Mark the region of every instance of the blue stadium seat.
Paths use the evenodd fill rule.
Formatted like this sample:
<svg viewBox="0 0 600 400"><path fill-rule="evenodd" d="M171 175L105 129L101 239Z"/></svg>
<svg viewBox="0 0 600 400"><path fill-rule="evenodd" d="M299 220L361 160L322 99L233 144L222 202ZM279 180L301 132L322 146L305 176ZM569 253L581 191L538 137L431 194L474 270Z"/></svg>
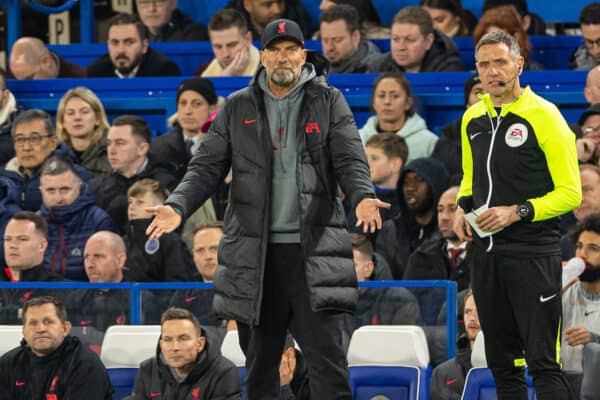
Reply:
<svg viewBox="0 0 600 400"><path fill-rule="evenodd" d="M138 368L108 368L107 370L110 381L112 385L115 390L113 394L113 400L120 400L125 397L131 395L133 390L134 385L137 374Z"/></svg>
<svg viewBox="0 0 600 400"><path fill-rule="evenodd" d="M422 328L417 326L391 326L380 325L376 326L364 326L358 329L353 333L347 354L349 366L351 388L355 400L368 400L378 395L383 396L396 400L427 400L429 391L429 382L431 369L429 365L429 354L425 334Z"/></svg>
<svg viewBox="0 0 600 400"><path fill-rule="evenodd" d="M138 368L141 362L155 355L160 335L160 325L116 325L108 328L105 334L101 350L100 358L107 369L110 380L116 391L113 399L119 399L132 393Z"/></svg>

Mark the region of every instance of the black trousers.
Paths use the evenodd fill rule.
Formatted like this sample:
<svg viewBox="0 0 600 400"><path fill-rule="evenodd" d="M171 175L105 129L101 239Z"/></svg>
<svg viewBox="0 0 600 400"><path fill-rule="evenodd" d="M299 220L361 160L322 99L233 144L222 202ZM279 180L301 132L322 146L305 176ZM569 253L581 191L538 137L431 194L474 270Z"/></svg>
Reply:
<svg viewBox="0 0 600 400"><path fill-rule="evenodd" d="M335 311L324 311L314 312L311 308L309 300L309 291L306 281L303 255L299 244L269 244L264 275L260 320L259 325L252 327L238 322L240 345L246 356L246 380L248 400L267 400L279 398L279 368L286 334L288 330L299 344L307 363L311 397L315 399L352 399L345 353L349 339L345 324L347 317L346 313Z"/></svg>
<svg viewBox="0 0 600 400"><path fill-rule="evenodd" d="M472 245L470 251L472 258L472 286L481 326L485 336L485 347L487 362L496 381L498 400L528 400L523 370L525 360L529 374L533 377L537 398L541 400L553 399L560 400L569 399L567 382L562 373L559 358L562 308L561 299L561 265L559 256L544 256L531 258L519 257L510 257L488 253L484 250Z"/></svg>

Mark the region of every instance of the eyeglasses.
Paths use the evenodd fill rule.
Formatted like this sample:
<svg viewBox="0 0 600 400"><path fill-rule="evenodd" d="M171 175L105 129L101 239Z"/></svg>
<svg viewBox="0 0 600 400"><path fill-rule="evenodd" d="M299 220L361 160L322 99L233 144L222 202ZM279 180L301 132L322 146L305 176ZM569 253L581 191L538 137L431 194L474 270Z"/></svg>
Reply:
<svg viewBox="0 0 600 400"><path fill-rule="evenodd" d="M152 6L152 5L160 7L164 6L170 1L168 0L137 0L137 4L138 8L148 8Z"/></svg>
<svg viewBox="0 0 600 400"><path fill-rule="evenodd" d="M600 138L600 126L596 126L594 127L582 127L583 136L586 137L596 138Z"/></svg>
<svg viewBox="0 0 600 400"><path fill-rule="evenodd" d="M41 135L35 134L28 137L22 136L16 136L13 140L15 145L18 146L23 147L28 142L33 146L38 146L42 143L42 139L50 137L50 135Z"/></svg>

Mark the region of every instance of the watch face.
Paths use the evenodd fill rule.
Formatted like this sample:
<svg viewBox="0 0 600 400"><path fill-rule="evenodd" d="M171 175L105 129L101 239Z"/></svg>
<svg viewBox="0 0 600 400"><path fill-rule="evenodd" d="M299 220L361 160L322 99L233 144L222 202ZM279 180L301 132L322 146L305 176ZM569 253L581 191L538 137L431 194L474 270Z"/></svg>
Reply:
<svg viewBox="0 0 600 400"><path fill-rule="evenodd" d="M529 210L527 206L525 205L520 205L517 210L517 214L521 217L527 217L529 213Z"/></svg>

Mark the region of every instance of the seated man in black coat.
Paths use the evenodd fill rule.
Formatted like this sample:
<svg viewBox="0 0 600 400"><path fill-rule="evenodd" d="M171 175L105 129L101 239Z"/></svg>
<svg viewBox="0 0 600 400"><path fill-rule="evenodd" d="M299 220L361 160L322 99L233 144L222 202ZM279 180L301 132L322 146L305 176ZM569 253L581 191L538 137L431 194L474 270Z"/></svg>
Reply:
<svg viewBox="0 0 600 400"><path fill-rule="evenodd" d="M386 287L384 288L359 288L359 298L351 329L354 330L365 325L413 325L421 323L421 315L418 302L414 295L407 289L402 287ZM352 233L352 240L354 264L358 282L380 280L391 280L391 273L388 266L383 259L378 257L374 252L372 243L363 235Z"/></svg>
<svg viewBox="0 0 600 400"><path fill-rule="evenodd" d="M43 264L44 254L48 245L47 235L48 229L46 221L38 215L29 211L21 211L14 214L7 224L3 233L4 243L4 252L7 268L0 271L0 282L42 282L63 281L64 279L61 275L47 271ZM43 289L10 289L0 290L0 324L20 324L22 306L28 299L47 294L49 290Z"/></svg>
<svg viewBox="0 0 600 400"><path fill-rule="evenodd" d="M109 21L108 36L108 53L98 58L88 66L87 73L89 77L101 77L124 78L160 76L179 76L180 72L178 66L164 55L149 47L145 27L137 17L129 14L118 14Z"/></svg>
<svg viewBox="0 0 600 400"><path fill-rule="evenodd" d="M149 39L153 42L170 42L193 41L204 41L208 40L208 35L206 26L193 22L190 17L177 8L178 0L135 0L138 15L149 32Z"/></svg>
<svg viewBox="0 0 600 400"><path fill-rule="evenodd" d="M400 201L400 212L391 219L384 222L383 227L376 240L376 250L383 255L390 266L394 279L399 280L403 279L407 263L410 255L419 245L437 232L437 204L440 196L447 188L450 180L446 169L440 161L432 158L418 158L412 160L405 166L398 182L397 190Z"/></svg>
<svg viewBox="0 0 600 400"><path fill-rule="evenodd" d="M106 369L98 357L88 349L75 337L69 335L71 327L64 304L56 298L43 296L29 300L23 307L23 331L24 341L17 347L0 357L0 400L15 399L71 399L104 400L112 399L113 388L110 383Z"/></svg>
<svg viewBox="0 0 600 400"><path fill-rule="evenodd" d="M133 399L149 399L158 395L163 399L175 400L182 399L209 399L238 400L242 399L240 378L237 369L233 363L222 356L218 347L210 341L194 315L186 309L170 308L161 315L161 334L156 356L142 362L137 376L133 395Z"/></svg>
<svg viewBox="0 0 600 400"><path fill-rule="evenodd" d="M151 131L144 120L136 116L124 115L115 119L108 133L107 141L108 159L114 173L96 177L89 183L95 195L96 204L107 212L112 219L117 233L124 233L127 225L127 190L137 181L146 178L158 180L167 190L172 190L177 183L177 179L172 173L175 167L158 163L148 155L151 139Z"/></svg>
<svg viewBox="0 0 600 400"><path fill-rule="evenodd" d="M460 241L453 229L454 217L456 210L456 196L458 192L458 186L452 186L441 195L437 205L437 219L439 232L423 242L410 256L404 275L404 280L454 280L457 284L457 291L461 291L469 287L470 281L470 274L468 265L466 261L467 243ZM419 301L424 320L430 324L434 324L437 319L442 304L445 300L445 291L440 288L412 288Z"/></svg>

